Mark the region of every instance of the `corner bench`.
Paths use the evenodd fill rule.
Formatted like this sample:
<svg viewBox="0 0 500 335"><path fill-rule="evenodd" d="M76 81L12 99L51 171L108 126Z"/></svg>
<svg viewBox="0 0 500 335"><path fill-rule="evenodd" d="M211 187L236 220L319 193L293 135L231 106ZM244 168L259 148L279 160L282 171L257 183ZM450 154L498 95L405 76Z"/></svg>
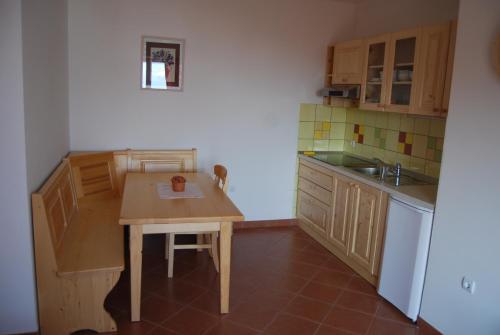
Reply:
<svg viewBox="0 0 500 335"><path fill-rule="evenodd" d="M116 323L103 306L105 298L118 281L121 273L124 269L124 244L123 227L118 224L121 203L112 152L71 156L59 165L39 191L32 195L34 237L40 329L40 334L65 335L83 329L90 329L99 332L117 331Z"/></svg>

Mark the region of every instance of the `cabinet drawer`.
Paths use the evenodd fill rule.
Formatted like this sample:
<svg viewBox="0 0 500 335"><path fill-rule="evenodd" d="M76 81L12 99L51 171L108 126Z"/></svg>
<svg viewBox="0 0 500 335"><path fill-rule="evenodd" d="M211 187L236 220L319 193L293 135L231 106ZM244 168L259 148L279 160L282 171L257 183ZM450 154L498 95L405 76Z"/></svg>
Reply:
<svg viewBox="0 0 500 335"><path fill-rule="evenodd" d="M304 192L299 189L298 196L298 217L307 223L307 224L325 234L326 234L327 226L330 220L331 216L331 207L328 206Z"/></svg>
<svg viewBox="0 0 500 335"><path fill-rule="evenodd" d="M301 164L299 168L299 176L313 182L321 187L331 191L333 188L333 177L331 176L315 170L303 164Z"/></svg>
<svg viewBox="0 0 500 335"><path fill-rule="evenodd" d="M321 187L301 177L299 177L299 189L305 192L328 205L331 203L332 197L332 192Z"/></svg>

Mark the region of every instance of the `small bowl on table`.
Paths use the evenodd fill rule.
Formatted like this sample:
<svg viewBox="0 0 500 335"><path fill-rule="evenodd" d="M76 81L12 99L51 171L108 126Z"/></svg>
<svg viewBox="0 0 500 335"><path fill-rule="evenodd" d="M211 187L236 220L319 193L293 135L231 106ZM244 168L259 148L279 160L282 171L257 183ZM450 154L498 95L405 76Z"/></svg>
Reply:
<svg viewBox="0 0 500 335"><path fill-rule="evenodd" d="M173 191L176 192L184 192L185 190L186 179L182 176L175 176L171 178L172 188Z"/></svg>

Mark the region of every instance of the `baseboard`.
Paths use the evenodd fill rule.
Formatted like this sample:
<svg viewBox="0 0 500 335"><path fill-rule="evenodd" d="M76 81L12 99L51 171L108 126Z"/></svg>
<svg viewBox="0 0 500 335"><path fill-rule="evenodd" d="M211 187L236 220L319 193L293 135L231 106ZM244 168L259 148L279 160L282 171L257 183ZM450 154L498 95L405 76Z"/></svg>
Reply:
<svg viewBox="0 0 500 335"><path fill-rule="evenodd" d="M260 228L281 227L287 227L298 226L298 222L297 219L283 219L279 220L267 220L253 221L249 221L233 222L233 228L236 229Z"/></svg>
<svg viewBox="0 0 500 335"><path fill-rule="evenodd" d="M419 335L421 334L424 335L442 335L442 333L436 329L430 324L420 317L418 317L417 321L417 325L419 328Z"/></svg>

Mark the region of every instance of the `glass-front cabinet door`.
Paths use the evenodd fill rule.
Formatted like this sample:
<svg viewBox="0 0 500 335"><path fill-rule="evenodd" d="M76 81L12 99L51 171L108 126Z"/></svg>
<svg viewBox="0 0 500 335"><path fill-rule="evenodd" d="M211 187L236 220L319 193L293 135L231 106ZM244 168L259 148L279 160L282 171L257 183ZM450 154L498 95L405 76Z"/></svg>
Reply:
<svg viewBox="0 0 500 335"><path fill-rule="evenodd" d="M387 73L387 92L385 106L385 111L402 112L408 112L410 104L414 98L416 86L412 83L417 66L417 61L419 33L419 29L415 29L392 34L389 55L389 67Z"/></svg>
<svg viewBox="0 0 500 335"><path fill-rule="evenodd" d="M360 104L360 108L383 111L385 106L386 86L385 74L386 74L390 35L386 34L365 40L365 57Z"/></svg>

